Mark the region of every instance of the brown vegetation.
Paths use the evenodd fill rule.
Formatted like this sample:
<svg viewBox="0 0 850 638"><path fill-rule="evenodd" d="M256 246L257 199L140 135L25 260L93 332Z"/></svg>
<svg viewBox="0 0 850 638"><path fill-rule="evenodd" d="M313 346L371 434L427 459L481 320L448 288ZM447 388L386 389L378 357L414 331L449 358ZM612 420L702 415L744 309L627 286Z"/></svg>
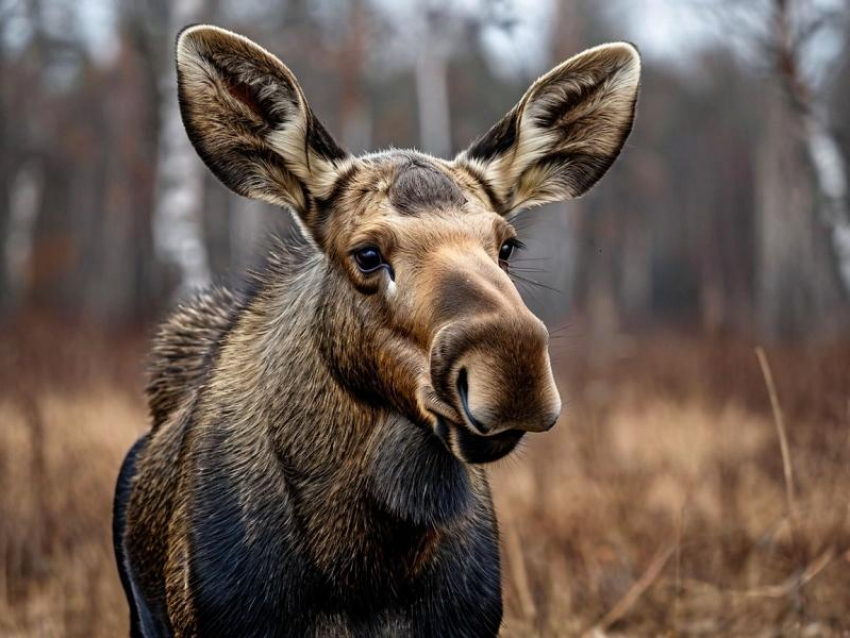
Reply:
<svg viewBox="0 0 850 638"><path fill-rule="evenodd" d="M504 636L635 635L848 635L850 621L850 343L804 350L767 350L785 422L795 492L789 515L782 454L764 378L751 344L667 336L623 345L616 354L587 351L571 336L558 364L565 403L563 422L550 434L533 437L525 449L494 468L494 491L502 529L506 607ZM111 554L110 515L113 482L123 453L148 424L141 397L144 340L107 341L93 334L73 335L58 326L29 323L26 330L11 330L0 343L0 636L113 636L126 634L126 607Z"/></svg>

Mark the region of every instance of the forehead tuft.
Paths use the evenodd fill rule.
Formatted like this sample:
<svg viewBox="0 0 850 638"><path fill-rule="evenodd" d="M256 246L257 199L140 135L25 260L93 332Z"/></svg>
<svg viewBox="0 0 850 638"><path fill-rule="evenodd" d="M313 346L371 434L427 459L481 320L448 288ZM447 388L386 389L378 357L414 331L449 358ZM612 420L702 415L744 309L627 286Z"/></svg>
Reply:
<svg viewBox="0 0 850 638"><path fill-rule="evenodd" d="M388 191L389 200L400 213L415 214L424 210L459 208L466 204L466 199L460 187L452 178L435 166L418 159L412 159L398 167L394 180Z"/></svg>

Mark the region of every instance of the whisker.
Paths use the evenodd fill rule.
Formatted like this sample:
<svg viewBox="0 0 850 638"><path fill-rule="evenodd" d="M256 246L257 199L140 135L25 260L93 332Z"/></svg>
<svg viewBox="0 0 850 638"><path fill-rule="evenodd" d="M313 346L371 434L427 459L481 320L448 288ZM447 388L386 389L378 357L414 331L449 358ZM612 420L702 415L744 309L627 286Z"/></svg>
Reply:
<svg viewBox="0 0 850 638"><path fill-rule="evenodd" d="M537 291L525 281L515 279L514 282L520 287L521 291L531 297L535 303L541 303L537 296Z"/></svg>
<svg viewBox="0 0 850 638"><path fill-rule="evenodd" d="M581 330L579 326L573 322L570 322L550 328L550 335L555 335L564 334L564 336L574 336L579 334Z"/></svg>
<svg viewBox="0 0 850 638"><path fill-rule="evenodd" d="M510 273L512 278L523 281L529 284L536 286L556 292L560 294L564 294L564 291L549 285L532 279L526 278L516 274Z"/></svg>
<svg viewBox="0 0 850 638"><path fill-rule="evenodd" d="M539 268L523 268L512 265L510 267L512 271L527 272L541 272L539 273L549 272L545 269Z"/></svg>

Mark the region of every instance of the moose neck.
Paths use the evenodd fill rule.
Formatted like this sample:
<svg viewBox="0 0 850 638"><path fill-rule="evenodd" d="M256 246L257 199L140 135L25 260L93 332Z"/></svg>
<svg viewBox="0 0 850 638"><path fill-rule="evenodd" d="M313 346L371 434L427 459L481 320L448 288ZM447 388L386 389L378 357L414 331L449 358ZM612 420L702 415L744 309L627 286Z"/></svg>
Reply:
<svg viewBox="0 0 850 638"><path fill-rule="evenodd" d="M369 348L372 336L357 323L356 293L321 255L313 255L308 263L282 277L280 272L258 291L233 330L220 368L225 367L240 411L236 420L249 425L252 435L267 439L288 491L297 503L297 512L306 533L322 546L310 547L316 561L334 569L333 561L351 553L353 542L361 542L362 553L386 544L401 532L417 544L417 536L433 536L442 528L468 518L475 494L487 489L482 469L460 463L424 425L415 424L388 406L345 385L330 358L338 347Z"/></svg>

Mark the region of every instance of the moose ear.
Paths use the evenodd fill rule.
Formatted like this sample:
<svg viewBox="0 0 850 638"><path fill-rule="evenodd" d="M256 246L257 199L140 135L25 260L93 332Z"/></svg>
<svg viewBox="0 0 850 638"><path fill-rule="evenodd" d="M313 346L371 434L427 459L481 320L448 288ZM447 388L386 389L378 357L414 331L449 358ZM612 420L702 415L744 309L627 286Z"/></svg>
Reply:
<svg viewBox="0 0 850 638"><path fill-rule="evenodd" d="M536 81L512 110L482 137L455 158L455 164L466 168L481 180L501 214L508 215L522 208L553 201L571 199L583 194L598 181L616 159L632 127L640 79L640 59L636 48L626 43L613 43L589 49L563 62Z"/></svg>
<svg viewBox="0 0 850 638"><path fill-rule="evenodd" d="M248 39L216 27L202 25L185 28L178 37L176 53L180 110L187 133L199 155L216 176L227 186L241 195L292 208L303 226L314 236L319 231L315 200L329 196L340 173L350 162L350 156L338 146L313 114L294 75L279 59Z"/></svg>

